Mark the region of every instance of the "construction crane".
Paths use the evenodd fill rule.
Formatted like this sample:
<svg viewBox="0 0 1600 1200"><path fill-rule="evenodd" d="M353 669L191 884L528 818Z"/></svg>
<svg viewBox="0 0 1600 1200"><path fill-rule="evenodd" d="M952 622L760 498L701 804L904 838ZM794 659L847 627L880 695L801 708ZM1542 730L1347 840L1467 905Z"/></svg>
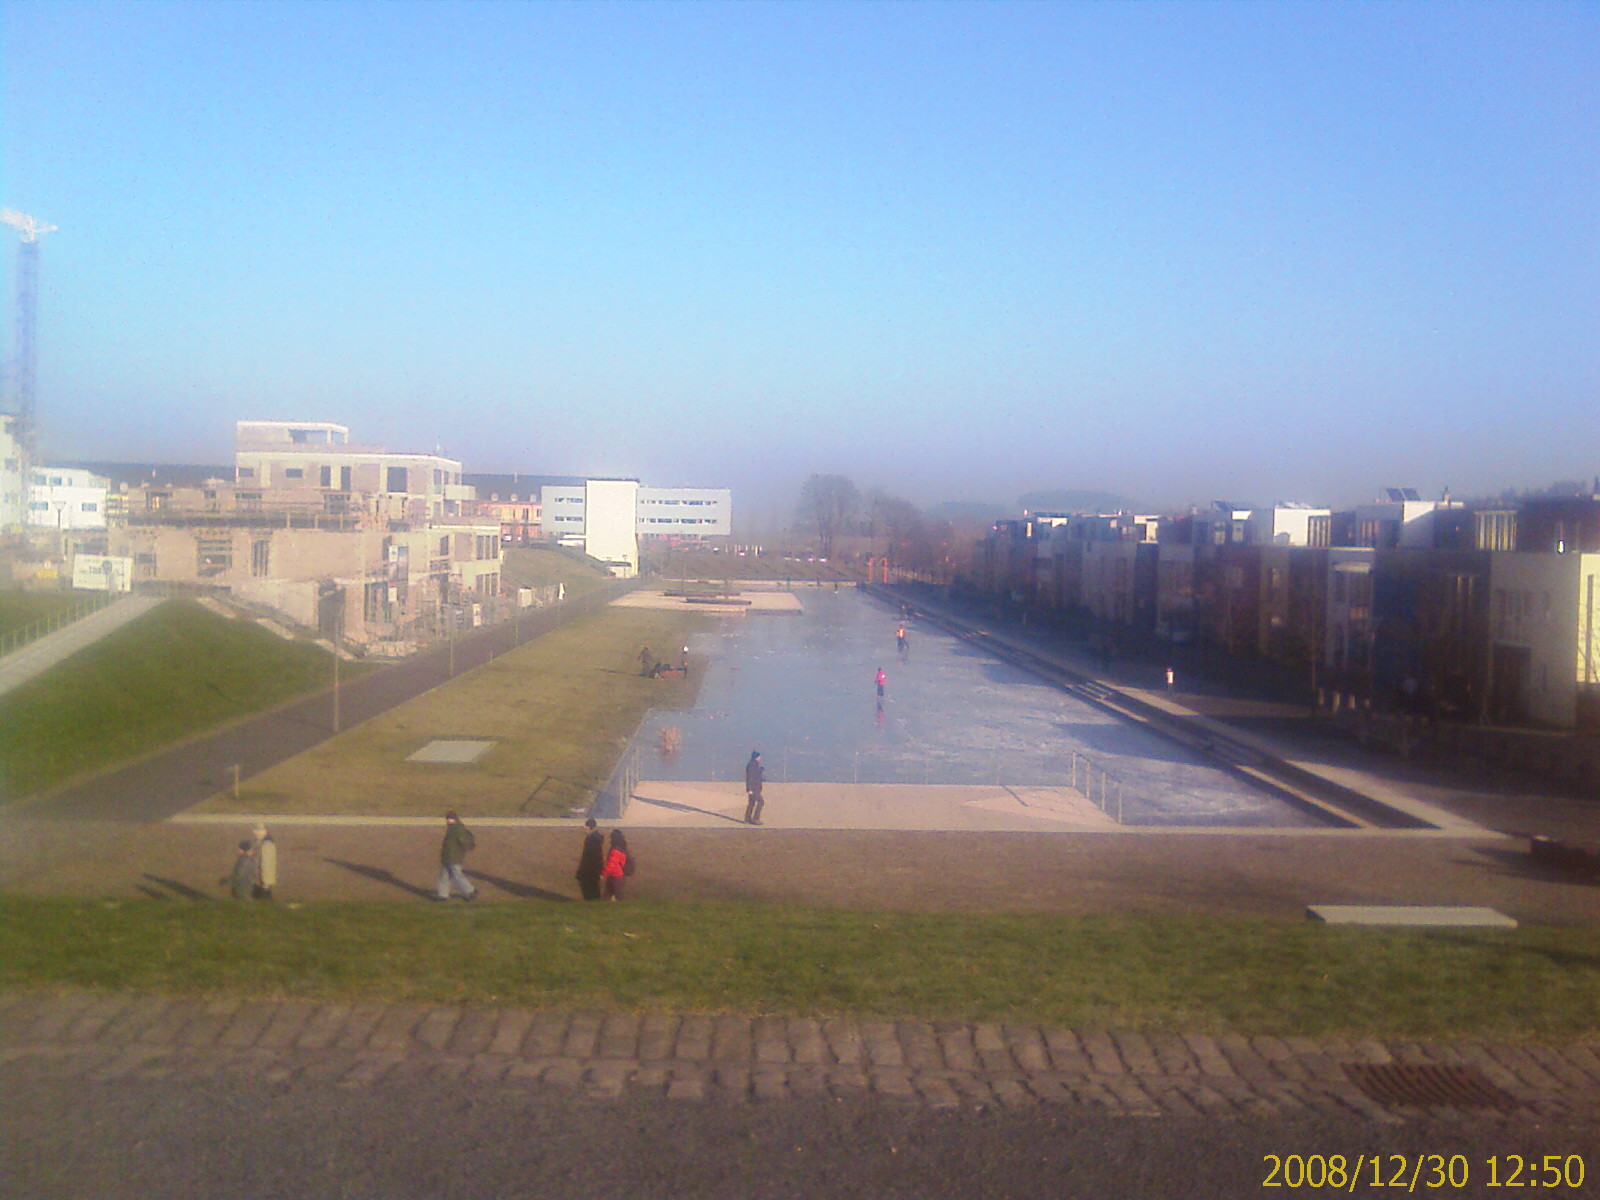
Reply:
<svg viewBox="0 0 1600 1200"><path fill-rule="evenodd" d="M16 342L13 375L15 435L25 460L31 464L35 442L35 327L38 269L38 239L44 234L56 231L58 227L40 222L32 216L10 209L2 209L0 213L0 222L17 230L20 236L16 288Z"/></svg>

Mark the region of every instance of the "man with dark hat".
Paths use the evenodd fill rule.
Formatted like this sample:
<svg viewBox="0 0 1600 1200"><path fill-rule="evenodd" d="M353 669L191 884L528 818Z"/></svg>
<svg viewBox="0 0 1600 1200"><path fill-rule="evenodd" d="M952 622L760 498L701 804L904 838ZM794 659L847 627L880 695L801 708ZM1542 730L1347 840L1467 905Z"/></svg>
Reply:
<svg viewBox="0 0 1600 1200"><path fill-rule="evenodd" d="M761 825L760 818L764 802L762 792L764 772L759 751L753 750L745 768L745 777L747 796L747 807L744 820L747 824Z"/></svg>

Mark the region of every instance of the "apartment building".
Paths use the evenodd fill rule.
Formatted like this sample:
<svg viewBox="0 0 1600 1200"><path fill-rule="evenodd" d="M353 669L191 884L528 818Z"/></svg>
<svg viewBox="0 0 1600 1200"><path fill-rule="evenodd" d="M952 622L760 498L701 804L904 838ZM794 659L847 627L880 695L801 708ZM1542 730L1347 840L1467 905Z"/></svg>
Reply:
<svg viewBox="0 0 1600 1200"><path fill-rule="evenodd" d="M17 436L17 418L9 414L0 414L0 533L20 533L28 522L28 499L23 448Z"/></svg>
<svg viewBox="0 0 1600 1200"><path fill-rule="evenodd" d="M1498 723L1532 723L1564 728L1600 726L1600 618L1596 581L1600 571L1600 552L1508 552L1493 555L1489 573L1489 611L1491 650L1488 661L1487 702L1489 718Z"/></svg>
<svg viewBox="0 0 1600 1200"><path fill-rule="evenodd" d="M350 444L348 428L337 423L241 421L237 425L233 478L204 478L178 485L151 483L124 484L115 494L119 509L96 552L108 561L85 564L136 584L159 582L217 590L276 610L302 625L367 646L437 632L467 609L496 601L500 592L501 532L497 519L476 513L472 489L460 483L460 463L435 455L404 454Z"/></svg>
<svg viewBox="0 0 1600 1200"><path fill-rule="evenodd" d="M321 497L330 512L342 510L358 495L376 518L423 522L468 515L477 494L462 482L461 462L435 454L397 453L382 447L350 444L348 426L327 422L285 422L248 420L236 422L235 481L243 492L297 492Z"/></svg>

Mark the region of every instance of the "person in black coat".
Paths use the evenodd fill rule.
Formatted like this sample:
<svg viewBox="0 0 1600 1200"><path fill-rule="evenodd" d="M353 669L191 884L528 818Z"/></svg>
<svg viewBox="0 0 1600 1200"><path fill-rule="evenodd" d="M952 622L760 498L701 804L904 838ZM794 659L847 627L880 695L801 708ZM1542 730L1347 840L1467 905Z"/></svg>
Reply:
<svg viewBox="0 0 1600 1200"><path fill-rule="evenodd" d="M586 832L575 877L579 884L584 899L598 901L601 897L601 873L605 859L604 836L598 832L595 820L591 818L585 821Z"/></svg>
<svg viewBox="0 0 1600 1200"><path fill-rule="evenodd" d="M745 815L745 822L754 825L762 824L760 818L764 802L762 792L764 773L759 751L752 751L745 770L745 777L747 796L747 807Z"/></svg>

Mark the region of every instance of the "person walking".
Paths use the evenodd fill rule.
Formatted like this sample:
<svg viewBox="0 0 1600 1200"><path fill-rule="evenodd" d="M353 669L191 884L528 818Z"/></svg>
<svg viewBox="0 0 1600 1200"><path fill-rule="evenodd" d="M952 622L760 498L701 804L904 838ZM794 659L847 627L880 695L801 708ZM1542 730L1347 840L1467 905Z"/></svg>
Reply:
<svg viewBox="0 0 1600 1200"><path fill-rule="evenodd" d="M606 861L601 873L604 886L605 898L609 901L617 901L623 897L626 878L635 872L635 863L629 852L626 838L622 830L613 829L610 835L610 846Z"/></svg>
<svg viewBox="0 0 1600 1200"><path fill-rule="evenodd" d="M233 865L229 874L222 877L218 884L228 887L234 899L248 900L253 898L256 875L256 863L253 851L253 841L249 837L239 840Z"/></svg>
<svg viewBox="0 0 1600 1200"><path fill-rule="evenodd" d="M764 770L759 751L753 749L745 769L745 778L747 797L747 806L744 820L747 824L761 825L761 813L764 805L763 792Z"/></svg>
<svg viewBox="0 0 1600 1200"><path fill-rule="evenodd" d="M453 809L445 814L446 827L440 850L440 868L435 897L437 901L448 901L452 885L460 891L467 901L476 899L477 890L465 873L463 865L466 854L475 848L475 837L467 828Z"/></svg>
<svg viewBox="0 0 1600 1200"><path fill-rule="evenodd" d="M886 694L886 674L881 665L877 670L875 680L877 697L881 702Z"/></svg>
<svg viewBox="0 0 1600 1200"><path fill-rule="evenodd" d="M276 842L264 824L257 823L253 831L255 842L254 854L256 875L253 894L256 899L273 900L278 874Z"/></svg>
<svg viewBox="0 0 1600 1200"><path fill-rule="evenodd" d="M639 652L640 672L641 677L651 677L656 664L650 649L646 646Z"/></svg>
<svg viewBox="0 0 1600 1200"><path fill-rule="evenodd" d="M602 894L601 879L606 856L604 835L599 833L594 818L589 818L583 823L586 831L575 878L579 884L583 899L587 901L599 901Z"/></svg>

